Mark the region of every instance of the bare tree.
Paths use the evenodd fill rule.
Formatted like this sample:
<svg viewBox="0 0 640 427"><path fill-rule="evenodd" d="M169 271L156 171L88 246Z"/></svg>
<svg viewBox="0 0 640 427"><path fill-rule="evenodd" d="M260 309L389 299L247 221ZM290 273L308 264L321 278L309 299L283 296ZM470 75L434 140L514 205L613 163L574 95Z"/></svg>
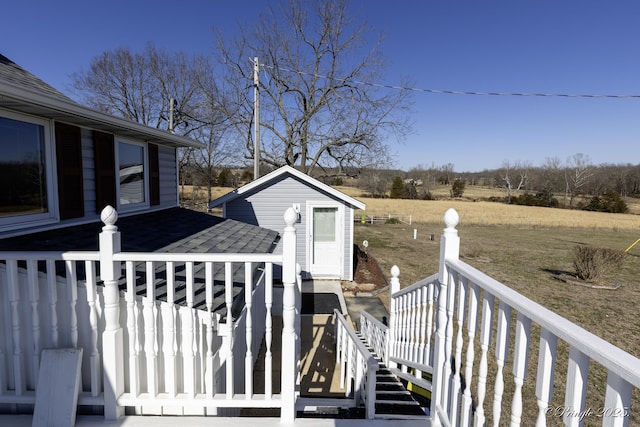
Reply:
<svg viewBox="0 0 640 427"><path fill-rule="evenodd" d="M175 99L179 108L175 123L176 132L186 135L209 121L206 117L198 117L198 111L207 102L201 89L202 76L209 72L208 60L200 56L188 57L183 53L170 53L160 50L149 44L144 51L137 53L123 47L108 51L93 59L88 70L72 74L72 82L80 101L99 110L156 128L168 129L169 123L169 101Z"/></svg>
<svg viewBox="0 0 640 427"><path fill-rule="evenodd" d="M517 162L512 165L509 161L505 161L501 170L500 176L502 183L502 187L505 189L507 198L507 203L511 203L511 198L513 194L520 190L525 186L530 166L528 163L523 163Z"/></svg>
<svg viewBox="0 0 640 427"><path fill-rule="evenodd" d="M379 49L380 42L367 47L364 35L371 35L367 26L354 24L350 17L346 0L315 0L311 2L292 0L279 3L279 9L269 8L254 28L242 28L241 37L226 42L222 36L218 37L222 61L227 67L227 87L238 91L231 98L236 105L228 105L237 132L244 138L247 158L254 158L254 146L251 129L253 122L253 68L249 58L258 57L260 61L260 114L261 136L260 159L267 164L276 167L286 164L296 166L309 173L316 168L334 168L339 174L348 168L364 168L373 164L372 153L388 162L390 158L386 144L389 138L402 138L409 128L406 116L408 92L401 90L387 90L363 83L378 83L383 65Z"/></svg>
<svg viewBox="0 0 640 427"><path fill-rule="evenodd" d="M589 181L593 173L593 168L589 156L582 153L577 153L567 159L567 168L565 172L565 199L569 197L569 206L573 208L573 203L576 196L580 194Z"/></svg>

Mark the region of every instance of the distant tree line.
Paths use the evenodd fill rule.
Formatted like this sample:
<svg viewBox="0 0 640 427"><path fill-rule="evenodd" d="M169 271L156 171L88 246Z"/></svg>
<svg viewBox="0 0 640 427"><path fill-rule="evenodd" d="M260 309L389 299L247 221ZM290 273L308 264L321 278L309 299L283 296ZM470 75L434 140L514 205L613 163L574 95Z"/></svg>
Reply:
<svg viewBox="0 0 640 427"><path fill-rule="evenodd" d="M495 199L494 201L516 204L537 206L570 208L619 213L627 211L624 197L640 197L640 165L624 164L608 164L594 165L586 154L579 153L570 157L564 162L556 158L548 158L543 165L535 167L525 162L504 162L501 168L479 172L455 172L453 164L427 167L419 166L406 172L395 170L379 170L361 171L360 187L373 197L386 197L410 199L432 199L430 189L436 186L451 185L451 197L462 197L466 185L477 185L503 189L504 196Z"/></svg>

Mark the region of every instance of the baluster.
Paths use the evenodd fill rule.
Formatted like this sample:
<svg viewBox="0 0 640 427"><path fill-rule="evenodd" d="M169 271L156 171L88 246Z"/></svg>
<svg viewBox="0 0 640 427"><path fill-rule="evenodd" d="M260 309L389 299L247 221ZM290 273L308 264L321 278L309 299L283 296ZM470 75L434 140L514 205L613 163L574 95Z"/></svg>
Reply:
<svg viewBox="0 0 640 427"><path fill-rule="evenodd" d="M207 315L207 320L206 324L207 328L206 333L206 367L205 384L206 394L208 398L212 398L214 394L214 377L215 375L213 363L213 312L212 314L214 282L213 278L214 274L212 262L205 262L205 299Z"/></svg>
<svg viewBox="0 0 640 427"><path fill-rule="evenodd" d="M484 402L486 391L486 384L488 368L487 352L490 344L491 336L492 320L494 304L494 296L485 292L483 303L480 340L481 353L477 386L478 392L478 397L475 415L475 425L483 426L485 422L484 409Z"/></svg>
<svg viewBox="0 0 640 427"><path fill-rule="evenodd" d="M7 280L9 284L9 299L11 310L11 319L13 343L13 357L15 392L18 396L23 395L26 389L21 338L20 311L19 312L20 302L20 289L17 260L7 260Z"/></svg>
<svg viewBox="0 0 640 427"><path fill-rule="evenodd" d="M427 342L429 334L427 328L427 321L428 299L428 288L423 286L420 290L421 309L420 328L420 345L419 349L418 362L424 364L428 364L428 358L427 354L428 348Z"/></svg>
<svg viewBox="0 0 640 427"><path fill-rule="evenodd" d="M493 426L498 427L502 409L502 399L504 391L504 386L503 369L508 357L508 347L510 323L512 308L500 300L498 311L496 341L496 361L497 369L495 382L493 408Z"/></svg>
<svg viewBox="0 0 640 427"><path fill-rule="evenodd" d="M183 313L182 334L182 351L184 367L184 392L191 397L195 396L196 386L195 382L196 372L194 345L195 342L194 337L194 311L193 307L194 303L194 266L193 262L185 262L186 288L186 307L181 308Z"/></svg>
<svg viewBox="0 0 640 427"><path fill-rule="evenodd" d="M246 347L245 360L245 398L249 400L252 398L253 392L253 379L252 375L253 369L252 340L253 340L252 333L252 306L253 302L252 287L253 278L252 269L252 263L248 262L245 262L245 305L246 309L245 330Z"/></svg>
<svg viewBox="0 0 640 427"><path fill-rule="evenodd" d="M465 367L465 383L462 398L461 408L460 425L469 427L472 408L471 383L473 375L473 366L475 354L474 345L475 347L475 336L477 328L478 307L478 303L480 295L480 289L476 284L472 284L468 287L470 291L469 294L468 313L467 328L468 338Z"/></svg>
<svg viewBox="0 0 640 427"><path fill-rule="evenodd" d="M70 337L71 345L74 349L78 347L78 325L76 309L77 297L77 274L75 261L67 260L65 262L67 278L67 287L70 321Z"/></svg>
<svg viewBox="0 0 640 427"><path fill-rule="evenodd" d="M410 315L409 319L410 325L410 335L409 350L407 355L407 359L412 361L416 360L415 357L417 350L418 325L417 308L417 297L416 292L412 292L409 294L410 308ZM419 372L415 372L416 376Z"/></svg>
<svg viewBox="0 0 640 427"><path fill-rule="evenodd" d="M354 344L352 340L346 337L346 357L347 363L346 370L347 374L346 381L346 387L345 394L348 398L351 395L353 383L355 366L354 365ZM344 335L347 335L346 330Z"/></svg>
<svg viewBox="0 0 640 427"><path fill-rule="evenodd" d="M59 335L58 330L57 301L57 277L55 260L50 259L46 261L47 286L50 308L50 326L51 344L53 348L57 348L58 346Z"/></svg>
<svg viewBox="0 0 640 427"><path fill-rule="evenodd" d="M455 371L453 380L453 384L451 408L451 421L453 425L457 425L457 418L459 414L457 408L459 407L461 388L461 373L462 359L463 337L462 333L463 329L464 316L467 285L467 278L459 276L458 272L454 272L456 279L453 284L458 284L457 311L457 327L455 351L454 364L455 362Z"/></svg>
<svg viewBox="0 0 640 427"><path fill-rule="evenodd" d="M581 425L581 418L575 414L582 414L584 409L588 370L590 359L583 353L575 347L571 347L569 353L569 357L567 373L567 379L565 399L565 407L566 411L563 412L563 420L566 427L576 427Z"/></svg>
<svg viewBox="0 0 640 427"><path fill-rule="evenodd" d="M530 335L531 319L518 312L517 317L514 356L513 370L515 387L512 404L510 424L511 427L516 427L520 426L522 411L522 387L527 374L527 368L528 352Z"/></svg>
<svg viewBox="0 0 640 427"><path fill-rule="evenodd" d="M234 370L233 343L234 339L233 332L233 317L232 313L233 293L232 262L225 262L225 293L226 315L227 342L226 357L226 397L230 400L234 394L233 383L234 385Z"/></svg>
<svg viewBox="0 0 640 427"><path fill-rule="evenodd" d="M31 305L31 317L33 341L32 367L33 373L32 384L31 388L35 389L38 377L40 353L42 347L40 333L40 320L38 311L39 295L38 269L36 260L27 260L27 276L29 297Z"/></svg>
<svg viewBox="0 0 640 427"><path fill-rule="evenodd" d="M101 391L100 360L100 354L98 350L98 315L96 307L97 294L95 268L93 261L85 261L85 278L87 298L89 309L89 323L91 332L90 345L91 343L90 354L91 393L94 397L99 395Z"/></svg>
<svg viewBox="0 0 640 427"><path fill-rule="evenodd" d="M132 396L137 397L140 392L140 379L139 354L140 350L138 334L138 322L136 294L136 275L135 266L132 261L126 261L126 288L125 299L127 306L127 326L129 354L129 374L130 392Z"/></svg>
<svg viewBox="0 0 640 427"><path fill-rule="evenodd" d="M433 361L433 357L431 349L432 340L432 336L434 333L434 291L435 287L432 281L428 286L427 298L428 300L427 324L426 329L426 351L425 359L424 363L431 366Z"/></svg>
<svg viewBox="0 0 640 427"><path fill-rule="evenodd" d="M156 337L156 301L154 265L153 261L146 261L146 299L144 303L145 339L145 351L147 366L147 392L152 396L157 396L158 392L157 346Z"/></svg>
<svg viewBox="0 0 640 427"><path fill-rule="evenodd" d="M401 299L402 303L401 305L402 309L402 331L401 335L402 343L400 355L401 359L407 359L407 355L409 346L409 296L406 294L404 294ZM402 365L402 371L404 372L408 371L406 365Z"/></svg>
<svg viewBox="0 0 640 427"><path fill-rule="evenodd" d="M166 282L167 300L162 310L162 315L164 331L163 344L163 349L165 364L164 376L165 380L165 390L171 397L175 397L177 393L177 383L176 376L177 370L176 359L177 355L176 330L176 318L179 314L175 304L175 265L173 261L169 261L165 263L166 275Z"/></svg>
<svg viewBox="0 0 640 427"><path fill-rule="evenodd" d="M552 333L546 329L541 329L540 336L539 357L538 362L537 377L536 392L538 407L538 414L536 423L536 427L546 427L546 421L547 409L552 397L554 381L557 341L557 337Z"/></svg>
<svg viewBox="0 0 640 427"><path fill-rule="evenodd" d="M273 295L273 264L268 262L265 266L266 281L265 286L265 302L266 308L265 331L265 395L266 399L271 399L273 391L272 386L273 379L272 376L272 369L273 363L271 345L272 347L273 325L272 315Z"/></svg>
<svg viewBox="0 0 640 427"><path fill-rule="evenodd" d="M340 367L340 388L343 389L345 388L345 360L344 356L345 348L345 342L343 334L342 324L336 316L334 319L335 325L336 341L337 345L336 352L336 361Z"/></svg>
<svg viewBox="0 0 640 427"><path fill-rule="evenodd" d="M453 328L454 318L453 316L455 300L455 282L452 271L449 271L448 278L447 295L445 299L446 303L446 318L445 341L445 351L443 364L444 368L444 373L442 387L443 399L443 408L450 408L451 401L451 397L449 388L451 383L452 375L452 367L451 363L453 346Z"/></svg>
<svg viewBox="0 0 640 427"><path fill-rule="evenodd" d="M603 416L603 426L610 427L622 427L628 425L628 418L630 413L631 407L632 388L631 384L609 369L608 373Z"/></svg>

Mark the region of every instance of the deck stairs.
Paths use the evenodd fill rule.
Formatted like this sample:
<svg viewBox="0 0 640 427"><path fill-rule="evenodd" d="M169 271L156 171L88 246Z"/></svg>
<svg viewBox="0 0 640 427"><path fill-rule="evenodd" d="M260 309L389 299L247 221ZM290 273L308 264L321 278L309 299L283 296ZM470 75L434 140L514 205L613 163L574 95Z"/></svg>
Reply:
<svg viewBox="0 0 640 427"><path fill-rule="evenodd" d="M385 364L375 352L368 344L364 336L360 332L356 332L359 338L379 363L379 368L376 374L376 392L375 419L405 419L428 418L429 402L427 399L420 396L407 390L406 382L399 379Z"/></svg>

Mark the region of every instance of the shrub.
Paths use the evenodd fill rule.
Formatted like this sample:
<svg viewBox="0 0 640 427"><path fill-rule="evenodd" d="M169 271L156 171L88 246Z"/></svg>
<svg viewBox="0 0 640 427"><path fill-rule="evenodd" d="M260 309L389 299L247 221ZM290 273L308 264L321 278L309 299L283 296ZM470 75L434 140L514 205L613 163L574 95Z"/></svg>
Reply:
<svg viewBox="0 0 640 427"><path fill-rule="evenodd" d="M582 209L590 211L606 212L611 213L627 213L628 208L625 202L618 193L610 189L601 196L596 196L592 197L588 204L585 205Z"/></svg>
<svg viewBox="0 0 640 427"><path fill-rule="evenodd" d="M558 207L559 203L557 199L553 197L551 193L547 191L542 191L535 194L525 193L519 196L515 196L511 198L511 203L517 205L535 206L546 207Z"/></svg>
<svg viewBox="0 0 640 427"><path fill-rule="evenodd" d="M392 217L385 221L385 224L400 224L400 220L398 218Z"/></svg>
<svg viewBox="0 0 640 427"><path fill-rule="evenodd" d="M391 190L390 193L390 198L396 199L400 199L405 198L405 190L403 181L401 177L398 176L393 179Z"/></svg>
<svg viewBox="0 0 640 427"><path fill-rule="evenodd" d="M452 184L451 193L452 198L458 198L462 197L463 194L465 189L466 184L464 180L460 179L456 179Z"/></svg>
<svg viewBox="0 0 640 427"><path fill-rule="evenodd" d="M575 245L573 252L573 262L576 272L577 277L583 280L590 281L598 279L605 273L621 265L625 256L625 252L623 251L589 245Z"/></svg>

